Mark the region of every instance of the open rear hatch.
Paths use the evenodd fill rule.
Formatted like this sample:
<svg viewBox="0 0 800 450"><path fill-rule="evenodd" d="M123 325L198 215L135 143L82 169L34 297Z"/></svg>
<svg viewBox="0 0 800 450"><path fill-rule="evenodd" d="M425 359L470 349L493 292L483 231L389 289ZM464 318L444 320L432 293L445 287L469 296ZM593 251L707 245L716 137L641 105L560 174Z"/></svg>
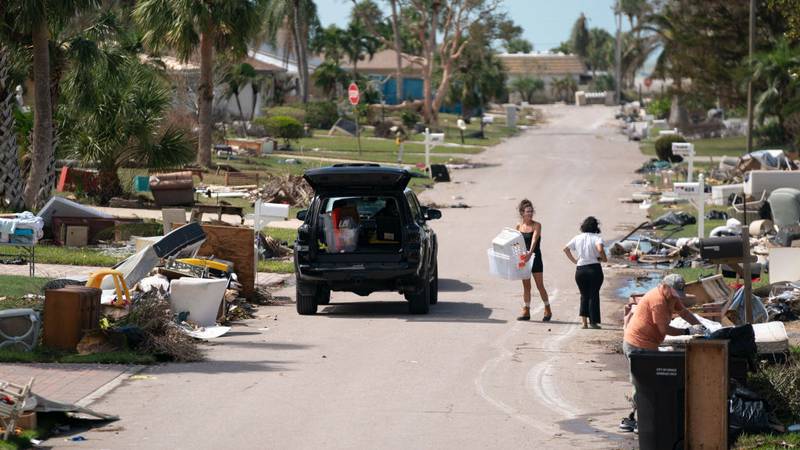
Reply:
<svg viewBox="0 0 800 450"><path fill-rule="evenodd" d="M376 164L342 164L328 167L310 170L305 173L304 178L319 195L331 192L341 193L348 192L393 191L402 192L408 184L411 177L410 173L403 169L388 167L383 167Z"/></svg>

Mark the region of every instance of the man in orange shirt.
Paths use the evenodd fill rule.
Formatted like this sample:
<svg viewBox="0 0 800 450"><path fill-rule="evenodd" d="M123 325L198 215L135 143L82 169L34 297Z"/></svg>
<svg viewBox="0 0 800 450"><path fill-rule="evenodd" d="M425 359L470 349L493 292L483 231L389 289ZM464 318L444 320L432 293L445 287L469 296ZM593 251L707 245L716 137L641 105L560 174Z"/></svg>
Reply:
<svg viewBox="0 0 800 450"><path fill-rule="evenodd" d="M666 336L701 334L704 328L693 314L685 308L681 300L685 298L685 281L681 275L671 274L664 278L660 284L646 293L637 304L624 330L623 351L630 364L630 354L642 351L657 351L659 346ZM636 427L635 415L636 409L634 393L634 409L630 416L623 419L619 429L625 431L635 431ZM685 329L675 328L669 325L675 312L693 326Z"/></svg>

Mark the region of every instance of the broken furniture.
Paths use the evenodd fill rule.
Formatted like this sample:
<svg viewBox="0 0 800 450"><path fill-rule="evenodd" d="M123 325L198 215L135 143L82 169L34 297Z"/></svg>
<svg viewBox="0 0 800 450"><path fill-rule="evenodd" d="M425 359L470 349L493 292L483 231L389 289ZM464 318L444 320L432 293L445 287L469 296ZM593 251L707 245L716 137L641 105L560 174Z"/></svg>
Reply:
<svg viewBox="0 0 800 450"><path fill-rule="evenodd" d="M23 413L26 400L31 391L34 380L32 379L25 385L20 385L4 381L0 381L0 424L4 428L2 439L7 440L15 430L18 420Z"/></svg>
<svg viewBox="0 0 800 450"><path fill-rule="evenodd" d="M192 221L202 222L203 213L217 213L217 221L222 221L222 214L237 215L241 218L241 222L243 225L245 216L242 207L238 207L225 205L196 204L192 206Z"/></svg>
<svg viewBox="0 0 800 450"><path fill-rule="evenodd" d="M270 139L253 139L231 138L226 138L225 143L226 145L238 148L244 150L253 155L257 156L259 155L272 153L275 143Z"/></svg>
<svg viewBox="0 0 800 450"><path fill-rule="evenodd" d="M170 304L174 313L178 314L188 312L188 321L192 322L203 327L215 326L220 308L229 280L223 278L219 279L195 278L184 277L172 281L170 285Z"/></svg>
<svg viewBox="0 0 800 450"><path fill-rule="evenodd" d="M258 186L259 182L259 173L237 172L225 172L224 182L225 186L252 185Z"/></svg>
<svg viewBox="0 0 800 450"><path fill-rule="evenodd" d="M744 193L751 197L760 196L764 194L768 195L773 191L780 188L791 188L800 189L800 171L757 170L753 170L745 174L744 189Z"/></svg>
<svg viewBox="0 0 800 450"><path fill-rule="evenodd" d="M186 224L186 211L182 208L166 208L162 210L163 235L169 234L172 230L177 228Z"/></svg>
<svg viewBox="0 0 800 450"><path fill-rule="evenodd" d="M50 289L45 291L44 316L43 345L49 347L67 351L75 351L79 342L87 331L94 331L98 329L101 313L101 299L102 291L96 288L81 286L69 286L61 289Z"/></svg>
<svg viewBox="0 0 800 450"><path fill-rule="evenodd" d="M132 298L128 288L123 277L122 272L112 269L104 269L92 273L87 281L86 286L88 287L100 289L103 284L103 280L108 276L110 276L114 284L115 297L113 297L109 303L114 306L126 306L132 304ZM101 304L103 302L101 297Z"/></svg>
<svg viewBox="0 0 800 450"><path fill-rule="evenodd" d="M141 219L102 218L98 217L72 217L57 215L51 216L51 228L53 240L56 245L63 245L76 247L80 247L89 244L97 244L103 236L103 233L113 229L121 224L130 223L141 223Z"/></svg>
<svg viewBox="0 0 800 450"><path fill-rule="evenodd" d="M40 322L39 314L31 309L24 308L22 309L12 309L0 311L0 349L8 349L24 351L31 351L37 345L39 340Z"/></svg>
<svg viewBox="0 0 800 450"><path fill-rule="evenodd" d="M155 202L158 207L167 206L192 205L194 202L194 185L191 171L183 171L181 172L154 174L150 176L149 186Z"/></svg>
<svg viewBox="0 0 800 450"><path fill-rule="evenodd" d="M205 236L205 241L197 253L198 257L204 256L217 258L232 262L236 270L238 281L242 284L244 297L251 298L255 292L256 264L254 241L255 242L254 228L213 225L201 225ZM179 231L194 224L190 224L175 231Z"/></svg>
<svg viewBox="0 0 800 450"><path fill-rule="evenodd" d="M728 382L729 378L728 340L691 340L686 347L685 363L685 438L684 447L690 449L726 449L728 441Z"/></svg>

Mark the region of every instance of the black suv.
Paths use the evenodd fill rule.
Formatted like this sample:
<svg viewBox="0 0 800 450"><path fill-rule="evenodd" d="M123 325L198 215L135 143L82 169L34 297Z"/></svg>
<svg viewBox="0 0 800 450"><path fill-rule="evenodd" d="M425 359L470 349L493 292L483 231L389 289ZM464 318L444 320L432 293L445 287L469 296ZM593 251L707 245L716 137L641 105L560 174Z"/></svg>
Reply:
<svg viewBox="0 0 800 450"><path fill-rule="evenodd" d="M299 227L294 256L297 284L297 312L302 315L315 314L319 305L329 304L331 291L348 291L364 296L376 291L396 291L406 296L411 314L425 314L438 297L437 238L427 221L442 217L439 210L422 207L413 191L406 187L412 175L408 171L374 164L341 164L305 172L304 179L315 189L315 196L308 209L298 212L297 218L305 222Z"/></svg>

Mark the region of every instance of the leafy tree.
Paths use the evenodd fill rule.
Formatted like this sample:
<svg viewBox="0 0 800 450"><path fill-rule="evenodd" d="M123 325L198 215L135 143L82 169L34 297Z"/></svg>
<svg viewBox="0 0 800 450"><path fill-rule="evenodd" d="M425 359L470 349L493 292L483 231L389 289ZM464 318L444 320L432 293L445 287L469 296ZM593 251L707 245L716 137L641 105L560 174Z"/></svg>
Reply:
<svg viewBox="0 0 800 450"><path fill-rule="evenodd" d="M782 16L785 21L787 29L785 35L786 39L792 44L800 43L800 0L766 0L767 7L773 12Z"/></svg>
<svg viewBox="0 0 800 450"><path fill-rule="evenodd" d="M554 79L551 83L551 95L561 101L569 102L573 97L578 88L577 82L571 76L566 76L562 78Z"/></svg>
<svg viewBox="0 0 800 450"><path fill-rule="evenodd" d="M593 28L589 30L589 43L587 47L586 61L591 69L593 78L597 70L606 70L613 65L615 42L614 38L606 30L599 28Z"/></svg>
<svg viewBox="0 0 800 450"><path fill-rule="evenodd" d="M570 42L569 41L566 41L559 44L560 45L549 50L554 53L571 54L573 53L573 49Z"/></svg>
<svg viewBox="0 0 800 450"><path fill-rule="evenodd" d="M533 103L536 93L545 89L545 83L541 79L529 76L523 76L513 80L510 85L511 90L518 92L524 100L529 103Z"/></svg>
<svg viewBox="0 0 800 450"><path fill-rule="evenodd" d="M529 53L533 51L533 45L527 40L520 38L516 38L505 44L505 48L508 53Z"/></svg>
<svg viewBox="0 0 800 450"><path fill-rule="evenodd" d="M157 169L175 167L190 161L194 155L194 143L190 136L190 131L171 124L166 120L172 104L172 93L170 87L164 79L154 68L144 65L134 58L128 58L117 71L106 65L95 66L89 80L76 80L77 72L71 72L66 80L64 96L65 100L58 113L62 121L71 120L71 127L64 129L62 138L64 147L71 157L77 157L99 169L99 192L94 193L102 204L106 204L111 198L123 193L118 174L119 168L130 165Z"/></svg>
<svg viewBox="0 0 800 450"><path fill-rule="evenodd" d="M343 49L346 39L346 32L334 24L320 30L316 33L310 43L310 49L324 55L325 59L338 66L343 58Z"/></svg>
<svg viewBox="0 0 800 450"><path fill-rule="evenodd" d="M588 54L590 42L590 36L587 27L587 20L584 14L582 12L573 25L570 37L570 46L574 52L574 53L583 58L587 58Z"/></svg>
<svg viewBox="0 0 800 450"><path fill-rule="evenodd" d="M211 163L212 131L212 107L214 95L213 74L215 50L239 57L246 55L248 45L259 30L266 0L231 0L210 2L202 0L139 0L133 13L134 19L144 32L143 37L144 43L156 52L166 48L174 50L182 60L187 61L197 52L199 53L200 77L198 92L198 113L199 133L197 159L198 164L208 167Z"/></svg>

